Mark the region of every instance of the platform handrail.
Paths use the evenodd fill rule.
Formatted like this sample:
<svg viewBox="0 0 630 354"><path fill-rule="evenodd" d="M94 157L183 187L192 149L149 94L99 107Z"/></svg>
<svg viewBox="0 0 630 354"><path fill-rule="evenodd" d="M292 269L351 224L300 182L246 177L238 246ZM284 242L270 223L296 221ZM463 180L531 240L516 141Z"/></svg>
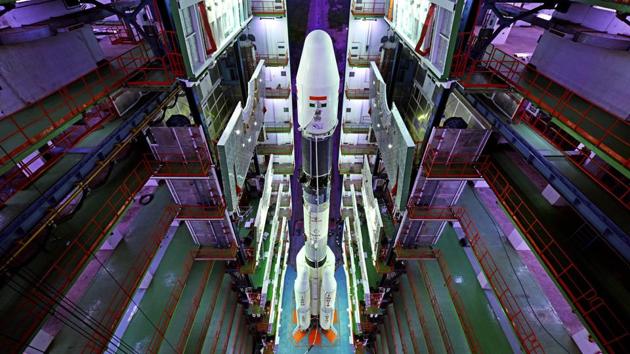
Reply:
<svg viewBox="0 0 630 354"><path fill-rule="evenodd" d="M630 338L630 330L624 326L614 310L600 297L591 283L571 259L520 196L513 188L506 178L493 163L483 171L485 179L499 201L526 238L529 244L561 287L563 291L602 344L611 353L622 353L621 347L615 347L619 345L623 346L622 340Z"/></svg>
<svg viewBox="0 0 630 354"><path fill-rule="evenodd" d="M507 84L488 82L480 83L474 80L473 76L484 73L496 78L515 88L535 104L555 117L589 142L616 160L626 168L630 168L630 160L628 156L624 156L606 143L605 139L612 139L621 145L630 148L630 141L624 136L619 134L623 131L630 132L630 122L598 104L592 102L586 98L538 71L532 66L510 55L491 44L487 46L481 57L477 59L473 57L473 49L478 42L478 38L470 33L461 33L459 40L458 49L453 59L452 76L457 78L464 87L496 88L507 87ZM595 108L614 118L611 126L603 126L592 113ZM573 107L571 101L574 96L589 104L587 108L581 107ZM595 136L581 127L586 123L600 131ZM564 109L570 111L572 115L577 115L579 119L573 120L563 113ZM556 102L553 106L543 100L548 97L553 98ZM523 83L540 91L540 95L524 86ZM546 85L539 83L546 81Z"/></svg>

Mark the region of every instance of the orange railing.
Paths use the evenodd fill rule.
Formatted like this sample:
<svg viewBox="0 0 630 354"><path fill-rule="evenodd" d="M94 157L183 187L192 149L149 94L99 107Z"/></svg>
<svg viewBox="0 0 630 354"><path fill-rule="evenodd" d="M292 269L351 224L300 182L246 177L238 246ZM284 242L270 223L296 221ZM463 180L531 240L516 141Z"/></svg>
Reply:
<svg viewBox="0 0 630 354"><path fill-rule="evenodd" d="M474 58L472 52L477 43L477 37L468 33L463 33L460 38L457 50L453 59L452 76L456 77L465 88L498 88L510 85L516 88L530 101L537 105L584 138L587 141L603 151L626 167L630 167L630 163L628 159L630 148L630 142L627 138L630 134L630 122L595 104L545 75L540 73L532 66L504 52L492 45L488 45L480 58Z"/></svg>
<svg viewBox="0 0 630 354"><path fill-rule="evenodd" d="M55 301L48 299L49 294L63 294L67 291L100 244L127 207L133 200L134 195L139 191L151 175L148 170L136 168L132 170L119 187L111 193L110 197L102 203L102 207L97 211L92 219L88 221L42 276L38 277L37 286L27 291L29 295L21 297L8 315L3 317L2 328L13 328L13 338L19 338L16 343L4 343L0 346L11 352L19 350L22 343L27 343L42 321L55 306ZM45 293L39 289L42 285L46 289Z"/></svg>
<svg viewBox="0 0 630 354"><path fill-rule="evenodd" d="M91 26L98 35L106 35L110 41L110 43L114 45L123 44L136 44L140 42L139 36L135 33L131 27L121 22L97 22Z"/></svg>
<svg viewBox="0 0 630 354"><path fill-rule="evenodd" d="M147 168L151 169L154 176L167 178L170 177L178 178L188 177L192 178L197 177L208 177L212 165L210 156L207 150L203 149L199 149L195 152L195 156L185 156L181 153L172 153L158 152L155 158L151 155L146 155L144 161Z"/></svg>
<svg viewBox="0 0 630 354"><path fill-rule="evenodd" d="M594 182L616 199L627 209L630 209L630 181L612 168L609 164L598 158L592 158L591 153L586 147L578 148L579 142L574 139L559 128L541 118L539 115L534 115L523 109L519 109L514 118L514 122L523 122L536 131L551 144L560 150L566 157L570 161ZM586 167L587 164L592 167Z"/></svg>
<svg viewBox="0 0 630 354"><path fill-rule="evenodd" d="M193 298L192 303L188 311L184 325L180 332L179 338L175 348L177 353L183 353L185 349L186 343L194 322L196 314L204 292L208 284L207 283L215 263L207 262L207 264L198 287Z"/></svg>
<svg viewBox="0 0 630 354"><path fill-rule="evenodd" d="M99 321L104 326L109 330L113 332L116 328L129 303L132 299L133 293L138 287L162 241L166 233L177 213L177 209L173 207L167 207L153 228L151 235L140 252L136 257L133 265L125 274L125 280L119 280L119 291L114 292L114 295L108 303L104 314ZM90 340L84 347L81 353L101 353L105 349L109 342L109 338L102 340ZM96 338L96 333L92 335Z"/></svg>
<svg viewBox="0 0 630 354"><path fill-rule="evenodd" d="M102 127L102 124L115 117L117 113L110 107L103 109L98 108L91 112L85 112L84 117L85 125L74 125L65 130L62 134L54 138L49 145L45 145L35 153L30 155L19 163L6 173L0 177L0 203L4 203L16 193L26 188L41 176L60 159L66 155L68 149L73 147L92 132Z"/></svg>
<svg viewBox="0 0 630 354"><path fill-rule="evenodd" d="M356 0L352 2L351 13L355 16L383 16L387 13L388 7L385 1L374 2L370 2L356 1Z"/></svg>
<svg viewBox="0 0 630 354"><path fill-rule="evenodd" d="M435 349L432 342L430 333L426 318L425 312L421 303L420 296L414 284L415 280L411 276L407 278L409 282L410 287L412 291L412 296L416 305L416 309L418 314L418 317L421 327L427 348L429 354L435 353ZM407 296L402 290L400 294L403 298L403 304L404 302L404 297ZM411 314L411 312L407 311L407 314ZM410 325L410 330L412 329Z"/></svg>
<svg viewBox="0 0 630 354"><path fill-rule="evenodd" d="M426 267L423 262L418 262L420 269L420 271L427 289L429 296L431 305L433 309L438 325L445 348L447 353L451 354L455 352L451 342L447 327L441 311L439 303L427 271Z"/></svg>
<svg viewBox="0 0 630 354"><path fill-rule="evenodd" d="M286 11L283 0L270 0L264 1L252 1L252 13L259 16L263 15L277 15L275 16L284 15Z"/></svg>
<svg viewBox="0 0 630 354"><path fill-rule="evenodd" d="M613 309L599 296L589 280L584 275L524 201L519 192L515 190L507 179L494 164L489 164L483 171L485 179L507 212L512 218L553 277L562 288L579 313L585 320L607 351L611 353L623 353L624 342L630 338L630 333Z"/></svg>
<svg viewBox="0 0 630 354"><path fill-rule="evenodd" d="M424 176L430 178L457 178L461 179L476 178L482 178L480 170L488 161L487 155L479 157L478 154L471 153L451 154L450 151L441 151L431 146L427 151L422 163L422 171Z"/></svg>
<svg viewBox="0 0 630 354"><path fill-rule="evenodd" d="M157 323L157 326L147 349L148 353L157 353L164 339L173 314L176 308L185 286L189 275L193 265L194 258L196 251L191 251L185 261L183 266L183 270L173 286L168 300Z"/></svg>
<svg viewBox="0 0 630 354"><path fill-rule="evenodd" d="M146 183L154 171L151 167L151 162L145 158L136 166L102 205L89 222L85 224L78 234L49 267L47 271L38 278L37 284L45 286L47 290L51 289L56 294L65 294L91 257L133 200L134 197ZM29 295L21 298L7 319L11 319L11 327L18 332L12 336L20 339L16 342L0 342L3 348L12 348L28 341L55 305L55 301L47 298L49 291L43 293L37 286L27 291ZM169 206L158 223L158 231L154 232L153 243L143 249L143 254L128 273L131 277L137 271L141 276L148 265L151 258L155 251L152 247L157 247L170 224L180 212L190 217L210 219L223 218L225 207L222 197L215 192L216 207L200 206L187 206L173 205ZM115 325L124 311L125 291L132 292L137 284L128 278L122 292L118 292L110 307L111 311L101 323ZM92 349L99 348L104 343L95 343ZM12 260L19 259L19 254L14 254ZM9 326L8 322L2 325Z"/></svg>
<svg viewBox="0 0 630 354"><path fill-rule="evenodd" d="M158 58L152 54L146 43L142 42L119 56L99 66L88 74L84 75L42 99L10 115L0 118L0 144L8 151L0 156L0 163L5 163L18 155L27 148L45 139L52 139L55 130L74 119L89 106L104 98L124 84L135 85L170 85L179 71L170 71L169 67L175 65L178 69L177 53L170 52L166 58L162 57ZM152 74L159 71L164 73L156 76Z"/></svg>
<svg viewBox="0 0 630 354"><path fill-rule="evenodd" d="M468 313L460 297L452 276L445 261L441 255L440 249L436 249L435 254L448 290L466 338L470 350L473 354L482 353L482 351L475 332L474 332L471 320L468 317Z"/></svg>
<svg viewBox="0 0 630 354"><path fill-rule="evenodd" d="M496 264L477 228L471 217L470 217L465 208L456 206L452 207L415 207L409 207L409 216L412 220L414 213L419 214L425 213L421 209L436 209L436 212L426 212L435 215L443 215L444 220L451 220L456 218L461 226L466 238L482 268L489 283L492 287L508 318L520 342L523 349L526 353L544 353L543 348L531 326L507 284L499 268Z"/></svg>

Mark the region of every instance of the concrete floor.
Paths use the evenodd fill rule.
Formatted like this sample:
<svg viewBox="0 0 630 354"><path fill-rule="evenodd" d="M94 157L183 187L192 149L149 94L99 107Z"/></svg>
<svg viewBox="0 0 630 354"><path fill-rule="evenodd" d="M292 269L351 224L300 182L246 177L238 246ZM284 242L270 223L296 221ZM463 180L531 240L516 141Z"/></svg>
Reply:
<svg viewBox="0 0 630 354"><path fill-rule="evenodd" d="M142 209L133 221L128 234L124 236L124 241L116 248L106 261L101 261L107 269L101 267L92 279L89 279L89 286L77 304L93 319L100 322L107 327L112 326L109 307L121 291L119 284L127 284L131 277L144 275L135 273L131 270L142 253L151 234L152 229L145 227L153 222L156 214L161 212L170 201L170 195L166 187L161 187L156 191L153 201ZM49 351L51 353L65 353L81 351L89 341L82 336L78 335L74 329L64 326L56 337Z"/></svg>
<svg viewBox="0 0 630 354"><path fill-rule="evenodd" d="M301 342L296 344L292 336L292 332L296 325L292 320L295 301L293 291L293 285L297 275L295 269L290 266L287 270L285 278L285 286L282 301L282 309L279 340L277 353L286 353L303 354L306 350L309 353L354 353L354 348L349 342L349 322L347 292L345 277L343 270L339 267L335 273L335 278L337 282L337 292L336 309L339 321L334 325L338 332L338 337L334 343L328 342L326 338L321 338L322 346L315 346L309 351L308 338L303 338Z"/></svg>
<svg viewBox="0 0 630 354"><path fill-rule="evenodd" d="M487 213L491 210L485 205L496 205L495 213L501 212L492 193L488 193L488 188L482 196L467 185L458 204L466 207L471 216L475 220L477 227L482 235L490 253L500 269L507 284L538 338L547 352L556 353L579 353L578 349L574 344L561 318L547 296L547 292L555 297L556 305L561 301L555 296L559 295L552 281L544 281L544 290L537 278L548 276L540 265L536 266L531 257L527 257L530 267L520 258L520 254L511 246L501 228L491 220L496 217ZM558 309L563 311L564 317L572 327L578 318L570 318L570 308L561 305ZM538 271L538 277L533 272Z"/></svg>
<svg viewBox="0 0 630 354"><path fill-rule="evenodd" d="M479 283L475 272L467 258L463 248L459 244L455 231L449 226L447 226L435 247L440 249L455 283L454 286L460 295L463 306L466 310L466 314L471 323L473 332L477 338L482 352L495 353L511 353L512 349L502 329L497 317L488 303L488 301Z"/></svg>

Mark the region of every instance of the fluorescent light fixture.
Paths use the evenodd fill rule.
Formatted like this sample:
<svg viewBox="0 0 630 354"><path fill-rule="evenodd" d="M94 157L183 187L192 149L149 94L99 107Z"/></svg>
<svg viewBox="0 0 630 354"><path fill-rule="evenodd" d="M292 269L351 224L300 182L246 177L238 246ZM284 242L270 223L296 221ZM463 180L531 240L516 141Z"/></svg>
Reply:
<svg viewBox="0 0 630 354"><path fill-rule="evenodd" d="M605 11L612 12L616 12L616 10L614 9L604 7L600 6L593 6L593 8Z"/></svg>

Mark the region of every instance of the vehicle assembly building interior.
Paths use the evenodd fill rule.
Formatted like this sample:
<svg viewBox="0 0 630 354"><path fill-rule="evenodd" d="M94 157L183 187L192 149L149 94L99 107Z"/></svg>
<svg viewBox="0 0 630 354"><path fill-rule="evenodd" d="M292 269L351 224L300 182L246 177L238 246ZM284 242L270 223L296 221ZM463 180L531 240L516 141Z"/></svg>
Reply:
<svg viewBox="0 0 630 354"><path fill-rule="evenodd" d="M0 0L0 353L118 353L123 354L256 353L499 354L630 353L630 0L169 0Z"/></svg>

